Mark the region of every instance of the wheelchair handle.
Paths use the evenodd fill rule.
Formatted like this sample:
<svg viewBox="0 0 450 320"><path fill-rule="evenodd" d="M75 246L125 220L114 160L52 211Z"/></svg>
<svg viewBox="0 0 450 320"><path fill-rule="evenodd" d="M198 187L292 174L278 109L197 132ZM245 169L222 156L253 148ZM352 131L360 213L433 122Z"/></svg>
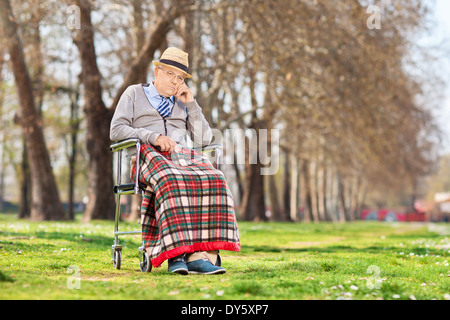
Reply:
<svg viewBox="0 0 450 320"><path fill-rule="evenodd" d="M114 152L131 147L135 146L136 144L140 143L140 139L138 138L128 138L114 143L110 145L110 151Z"/></svg>

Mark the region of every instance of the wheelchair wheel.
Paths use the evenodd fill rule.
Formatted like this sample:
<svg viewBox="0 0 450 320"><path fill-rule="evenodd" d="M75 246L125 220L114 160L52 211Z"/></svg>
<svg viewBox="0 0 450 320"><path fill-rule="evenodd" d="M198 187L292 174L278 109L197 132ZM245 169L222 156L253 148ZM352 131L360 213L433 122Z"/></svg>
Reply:
<svg viewBox="0 0 450 320"><path fill-rule="evenodd" d="M114 250L113 255L113 265L115 269L119 270L121 266L121 250Z"/></svg>
<svg viewBox="0 0 450 320"><path fill-rule="evenodd" d="M151 272L152 266L152 265L149 258L148 253L144 251L145 252L140 253L141 257L140 258L140 268L141 272Z"/></svg>

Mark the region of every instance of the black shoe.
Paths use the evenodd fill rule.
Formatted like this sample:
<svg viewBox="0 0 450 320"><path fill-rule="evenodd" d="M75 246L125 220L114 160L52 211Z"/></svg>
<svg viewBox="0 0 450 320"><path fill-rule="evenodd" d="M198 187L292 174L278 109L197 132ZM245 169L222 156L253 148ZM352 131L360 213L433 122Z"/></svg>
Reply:
<svg viewBox="0 0 450 320"><path fill-rule="evenodd" d="M168 269L170 272L185 275L189 274L188 273L188 269L186 263L185 254L183 254L176 257L168 259Z"/></svg>

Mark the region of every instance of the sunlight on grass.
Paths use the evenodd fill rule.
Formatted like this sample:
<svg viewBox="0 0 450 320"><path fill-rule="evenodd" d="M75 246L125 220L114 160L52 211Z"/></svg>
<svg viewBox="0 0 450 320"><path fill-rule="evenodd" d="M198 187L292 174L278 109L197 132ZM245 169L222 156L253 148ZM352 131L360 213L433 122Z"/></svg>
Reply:
<svg viewBox="0 0 450 320"><path fill-rule="evenodd" d="M113 241L113 223L108 221L97 221L86 224L75 222L44 222L38 223L16 219L9 215L0 215L0 299L211 299L304 299L339 300L382 299L386 300L407 299L449 299L450 253L449 227L445 225L365 222L357 222L345 224L259 223L239 222L242 249L240 253L221 251L223 265L228 271L223 275L210 276L194 275L184 276L169 274L166 263L146 274L139 272L138 248L140 244L140 236L121 237L123 252L121 270L115 270L112 265L110 249ZM79 289L69 289L73 268L79 271ZM135 223L121 222L121 230L137 230L140 226Z"/></svg>

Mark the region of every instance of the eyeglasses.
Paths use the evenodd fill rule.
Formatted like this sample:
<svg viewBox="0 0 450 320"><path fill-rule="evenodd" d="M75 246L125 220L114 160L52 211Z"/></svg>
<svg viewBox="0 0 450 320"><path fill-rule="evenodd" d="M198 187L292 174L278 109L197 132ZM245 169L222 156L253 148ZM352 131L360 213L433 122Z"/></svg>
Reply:
<svg viewBox="0 0 450 320"><path fill-rule="evenodd" d="M171 71L167 71L161 68L161 67L157 67L161 70L172 80L175 79L177 83L180 83L184 81L185 79L186 78L179 75L176 75L175 73Z"/></svg>

